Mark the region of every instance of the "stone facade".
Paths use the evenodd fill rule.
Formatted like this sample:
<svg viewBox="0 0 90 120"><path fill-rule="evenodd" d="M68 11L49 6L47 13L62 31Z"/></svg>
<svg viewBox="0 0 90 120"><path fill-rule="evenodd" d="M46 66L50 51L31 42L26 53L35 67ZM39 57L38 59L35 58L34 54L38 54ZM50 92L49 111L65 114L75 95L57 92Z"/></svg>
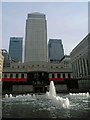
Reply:
<svg viewBox="0 0 90 120"><path fill-rule="evenodd" d="M0 48L0 118L2 118L2 108L1 110L2 106L2 100L1 102L2 96L2 76L3 64L4 57L2 56L2 52Z"/></svg>
<svg viewBox="0 0 90 120"><path fill-rule="evenodd" d="M90 79L90 32L77 46L73 49L70 55L71 56L71 60L72 66L73 76L74 78L83 79Z"/></svg>
<svg viewBox="0 0 90 120"><path fill-rule="evenodd" d="M2 52L0 48L0 80L1 82L2 76L3 65L4 57L2 56Z"/></svg>
<svg viewBox="0 0 90 120"><path fill-rule="evenodd" d="M70 55L71 57L72 70L73 74L73 78L78 80L78 85L79 91L83 92L86 91L84 92L89 91L90 93L90 32L77 46L73 49Z"/></svg>
<svg viewBox="0 0 90 120"><path fill-rule="evenodd" d="M4 90L8 89L9 91L18 92L45 92L49 87L49 83L51 80L54 81L54 82L56 86L56 90L59 92L64 91L62 90L67 91L67 82L66 84L65 80L70 80L74 79L72 77L72 70L71 66L69 62L71 61L69 59L67 63L66 65L65 61L67 61L67 60L64 59L62 60L63 62L58 64L46 62L34 62L18 63L11 63L10 67L8 67L4 68L3 73L3 90Z"/></svg>

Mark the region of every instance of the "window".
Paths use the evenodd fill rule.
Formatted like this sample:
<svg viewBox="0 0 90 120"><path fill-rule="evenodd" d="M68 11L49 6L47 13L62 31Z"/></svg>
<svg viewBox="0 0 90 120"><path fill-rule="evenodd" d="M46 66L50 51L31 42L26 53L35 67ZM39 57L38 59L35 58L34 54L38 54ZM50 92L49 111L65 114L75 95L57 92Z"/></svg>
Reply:
<svg viewBox="0 0 90 120"><path fill-rule="evenodd" d="M52 78L55 78L55 76L56 75L52 74Z"/></svg>
<svg viewBox="0 0 90 120"><path fill-rule="evenodd" d="M22 73L21 78L24 78L24 74L23 75Z"/></svg>
<svg viewBox="0 0 90 120"><path fill-rule="evenodd" d="M16 74L16 78L18 78L18 74Z"/></svg>
<svg viewBox="0 0 90 120"><path fill-rule="evenodd" d="M63 78L65 78L65 74L63 74Z"/></svg>
<svg viewBox="0 0 90 120"><path fill-rule="evenodd" d="M68 78L71 78L71 74L68 74Z"/></svg>
<svg viewBox="0 0 90 120"><path fill-rule="evenodd" d="M55 67L58 68L58 66Z"/></svg>
<svg viewBox="0 0 90 120"><path fill-rule="evenodd" d="M10 74L10 78L13 78L13 74Z"/></svg>
<svg viewBox="0 0 90 120"><path fill-rule="evenodd" d="M7 78L7 74L4 74L4 78Z"/></svg>
<svg viewBox="0 0 90 120"><path fill-rule="evenodd" d="M60 74L57 74L57 78L60 78Z"/></svg>

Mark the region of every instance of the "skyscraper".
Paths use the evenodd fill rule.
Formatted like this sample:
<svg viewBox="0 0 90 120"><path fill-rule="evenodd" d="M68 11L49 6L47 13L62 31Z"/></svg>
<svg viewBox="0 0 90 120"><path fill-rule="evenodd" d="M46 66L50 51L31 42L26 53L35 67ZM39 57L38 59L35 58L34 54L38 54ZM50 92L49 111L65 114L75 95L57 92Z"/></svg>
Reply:
<svg viewBox="0 0 90 120"><path fill-rule="evenodd" d="M17 62L22 62L22 56L23 48L22 50L23 37L10 37L9 51L9 56L10 54L11 59Z"/></svg>
<svg viewBox="0 0 90 120"><path fill-rule="evenodd" d="M64 55L64 51L62 41L61 39L50 39L48 45L48 51L49 61L52 62L60 62L60 61Z"/></svg>
<svg viewBox="0 0 90 120"><path fill-rule="evenodd" d="M28 14L28 16L26 22L26 28L25 43L25 53L24 60L25 62L34 61L45 61L46 63L47 59L47 23L46 19L45 14L35 12L33 13Z"/></svg>

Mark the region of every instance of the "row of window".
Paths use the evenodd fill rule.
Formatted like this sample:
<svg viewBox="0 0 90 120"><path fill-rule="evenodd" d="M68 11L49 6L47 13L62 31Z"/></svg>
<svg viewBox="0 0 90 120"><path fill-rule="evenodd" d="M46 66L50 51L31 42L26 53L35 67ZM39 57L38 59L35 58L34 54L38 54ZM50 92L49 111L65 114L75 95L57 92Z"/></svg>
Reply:
<svg viewBox="0 0 90 120"><path fill-rule="evenodd" d="M63 68L65 66L50 66L51 70L53 68ZM12 66L12 68L17 68L15 67L20 68L26 68L26 66ZM30 67L40 67L41 65L33 65L31 66L27 66ZM47 66L43 65L42 66L43 68Z"/></svg>
<svg viewBox="0 0 90 120"><path fill-rule="evenodd" d="M19 78L19 74L18 73L14 74L11 73L9 78ZM4 78L8 78L8 74L4 74L3 78L4 76ZM22 73L20 78L24 78L26 76L23 74Z"/></svg>
<svg viewBox="0 0 90 120"><path fill-rule="evenodd" d="M61 74L58 73L57 76L57 78L71 78L71 74L69 73L66 75L64 72L61 77ZM10 78L19 78L19 75L21 74L15 73L17 74L13 74L11 73L9 77ZM50 76L50 78L55 78L56 76L55 75L57 74L52 73L54 74L49 74ZM4 78L8 78L8 74L4 74L3 76ZM21 78L25 78L25 75L22 73L20 77Z"/></svg>
<svg viewBox="0 0 90 120"><path fill-rule="evenodd" d="M58 72L57 77L56 76L54 73L52 74L50 74L50 78L55 78L55 77L58 78L71 78L71 74L70 73L66 74L65 73L61 74L59 74Z"/></svg>
<svg viewBox="0 0 90 120"><path fill-rule="evenodd" d="M12 68L17 68L15 67L20 68L26 68L27 66L16 66L12 66ZM39 65L31 65L33 66L28 66L29 67L37 67L35 66L40 67L40 65ZM44 65L42 65L42 67L47 67Z"/></svg>

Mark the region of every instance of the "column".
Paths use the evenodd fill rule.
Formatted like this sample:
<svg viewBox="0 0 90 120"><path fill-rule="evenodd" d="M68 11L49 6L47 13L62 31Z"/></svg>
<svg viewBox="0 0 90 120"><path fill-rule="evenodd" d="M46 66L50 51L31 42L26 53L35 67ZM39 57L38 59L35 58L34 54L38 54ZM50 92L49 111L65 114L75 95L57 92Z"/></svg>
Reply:
<svg viewBox="0 0 90 120"><path fill-rule="evenodd" d="M65 78L68 78L68 73L65 73Z"/></svg>
<svg viewBox="0 0 90 120"><path fill-rule="evenodd" d="M55 78L57 78L57 73L55 73Z"/></svg>
<svg viewBox="0 0 90 120"><path fill-rule="evenodd" d="M83 71L85 71L84 66L83 58L81 59L82 63L82 66L83 76L85 76L85 72Z"/></svg>
<svg viewBox="0 0 90 120"><path fill-rule="evenodd" d="M27 78L27 74L24 74L24 78Z"/></svg>
<svg viewBox="0 0 90 120"><path fill-rule="evenodd" d="M19 73L19 77L17 78L21 78L21 73Z"/></svg>
<svg viewBox="0 0 90 120"><path fill-rule="evenodd" d="M61 78L63 78L63 74L61 72Z"/></svg>
<svg viewBox="0 0 90 120"><path fill-rule="evenodd" d="M86 58L83 60L85 60L85 64L86 70L86 75L88 75L88 68Z"/></svg>
<svg viewBox="0 0 90 120"><path fill-rule="evenodd" d="M16 73L11 73L13 74L13 78L16 78Z"/></svg>

